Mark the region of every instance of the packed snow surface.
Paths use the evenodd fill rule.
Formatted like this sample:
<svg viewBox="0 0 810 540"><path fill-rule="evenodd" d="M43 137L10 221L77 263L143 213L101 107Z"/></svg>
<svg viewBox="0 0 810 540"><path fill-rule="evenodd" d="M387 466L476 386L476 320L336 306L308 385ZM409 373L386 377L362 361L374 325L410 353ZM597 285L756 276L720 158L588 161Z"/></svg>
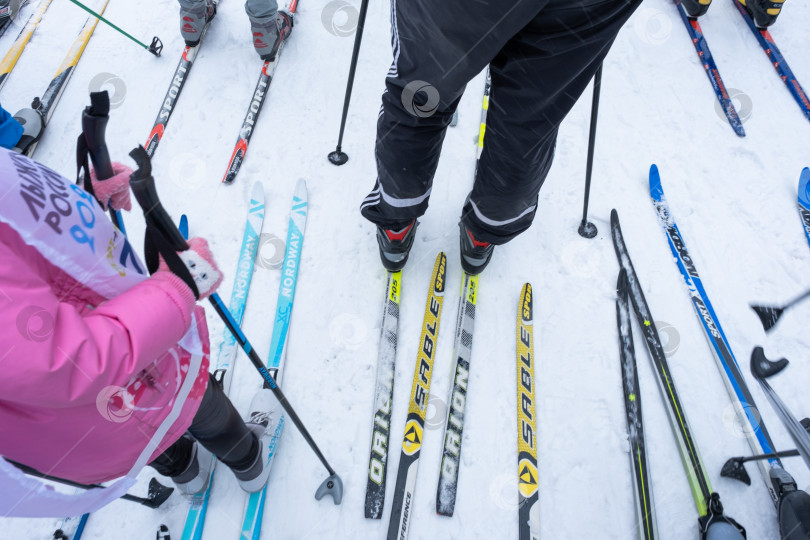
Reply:
<svg viewBox="0 0 810 540"><path fill-rule="evenodd" d="M288 349L283 389L346 485L342 506L312 498L326 472L289 422L271 473L262 539L380 539L386 534L427 287L435 255L448 252L447 290L412 516L410 539L516 538L517 534L517 458L515 328L518 297L524 281L533 283L541 537L547 539L624 539L637 537L621 380L614 300L618 266L609 234L609 211L616 207L643 290L667 345L672 373L715 490L721 493L727 513L746 526L749 539L778 540L775 512L755 464L748 465L752 486L718 476L726 458L751 453L650 201L647 181L650 164L658 164L668 201L777 448L788 449L794 445L747 368L752 348L762 344L770 358L785 356L793 362L772 384L800 419L810 412L807 389L810 372L809 302L790 311L768 337L748 305L754 301L782 304L810 286L810 250L795 208L800 169L810 165L810 126L730 0L716 0L701 23L721 73L745 123L746 138L737 138L725 119L672 1L647 0L621 32L605 62L590 211L600 234L588 241L576 233L581 214L591 95L589 88L560 127L555 162L541 193L533 228L496 252L480 283L456 513L451 519L435 515L436 486L451 373L454 323L461 280L456 222L473 177L484 73L472 80L460 105L460 124L448 130L431 200L403 277L402 305L394 391L386 509L380 522L363 519L380 320L385 282L372 226L357 211L375 178L374 138L384 77L391 61L388 2L370 2L344 144L351 160L339 169L326 160L336 141L359 1L302 1L239 177L230 187L220 183L262 65L252 47L242 2L222 0L152 164L164 206L177 218L187 213L193 235L207 238L226 277L219 293L229 299L252 182L263 182L267 207L262 247L243 328L263 358L269 346L280 276L278 238L284 239L296 179L307 179L310 209ZM131 165L127 152L147 139L182 50L176 3L112 1L105 16L145 42L157 33L166 44L162 58L153 57L105 25L98 26L52 118L35 158L67 176L74 175L74 144L90 89L108 88L114 102L107 134L112 158ZM636 330L636 347L652 482L661 539L697 538L696 511L647 354ZM70 2L53 2L0 96L4 107L14 112L42 93L87 15ZM161 522L179 539L186 511L185 500L176 493L157 511L119 500L90 517L84 538L151 539ZM806 54L810 2L789 1L771 33L800 81L810 88L810 55ZM225 467L216 474L204 539L237 537L245 497ZM2 519L0 538L49 539L58 519ZM236 362L231 397L241 412L262 381L241 352ZM810 474L800 458L783 461L802 489L810 489ZM140 247L144 228L139 211L125 217L133 243ZM223 324L207 309L214 353L222 339ZM153 470L146 469L133 492L144 494ZM0 51L9 48L20 24L0 40Z"/></svg>

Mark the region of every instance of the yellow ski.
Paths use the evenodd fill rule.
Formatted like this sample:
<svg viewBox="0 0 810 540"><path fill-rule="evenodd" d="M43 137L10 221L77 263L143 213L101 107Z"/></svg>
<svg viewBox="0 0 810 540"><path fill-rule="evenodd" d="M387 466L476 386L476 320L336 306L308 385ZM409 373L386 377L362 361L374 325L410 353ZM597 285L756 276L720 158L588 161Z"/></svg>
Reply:
<svg viewBox="0 0 810 540"><path fill-rule="evenodd" d="M44 126L46 126L53 112L54 107L63 93L72 74L98 23L98 19L94 17L89 17L80 32L41 98L35 98L32 103L31 108L37 111L42 117ZM31 158L38 145L38 139L25 148L24 154ZM99 16L103 14L110 0L104 0L98 12Z"/></svg>
<svg viewBox="0 0 810 540"><path fill-rule="evenodd" d="M413 501L427 406L429 395L432 370L437 342L444 294L446 267L446 255L442 252L436 257L424 315L414 376L409 404L402 449L398 470L393 504L387 538L389 540L403 540L407 538L411 516L413 512Z"/></svg>
<svg viewBox="0 0 810 540"><path fill-rule="evenodd" d="M23 28L13 44L0 64L0 90L2 88L15 65L46 11L52 0L43 0L30 16L26 24Z"/></svg>
<svg viewBox="0 0 810 540"><path fill-rule="evenodd" d="M519 536L520 540L539 540L539 500L536 436L534 368L533 312L532 287L527 283L522 287L517 317L517 418L518 438Z"/></svg>

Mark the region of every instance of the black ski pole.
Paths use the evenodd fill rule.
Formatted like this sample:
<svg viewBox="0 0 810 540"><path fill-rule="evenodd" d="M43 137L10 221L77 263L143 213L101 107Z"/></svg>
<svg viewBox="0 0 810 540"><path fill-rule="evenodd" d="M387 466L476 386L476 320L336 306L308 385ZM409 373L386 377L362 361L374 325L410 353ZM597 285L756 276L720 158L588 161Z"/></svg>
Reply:
<svg viewBox="0 0 810 540"><path fill-rule="evenodd" d="M767 358L762 347L757 345L752 352L750 367L751 371L762 387L764 392L794 441L801 456L810 469L810 435L807 431L806 426L797 420L780 397L771 387L766 379L782 371L790 362L784 358L774 361Z"/></svg>
<svg viewBox="0 0 810 540"><path fill-rule="evenodd" d="M344 102L338 141L335 150L328 155L329 161L334 165L339 166L345 164L348 160L348 155L342 151L342 144L344 132L353 85L365 21L369 0L362 0L358 18L358 24L355 33L355 38Z"/></svg>
<svg viewBox="0 0 810 540"><path fill-rule="evenodd" d="M77 164L80 168L85 161L88 153L93 164L97 179L101 181L111 178L114 172L106 142L105 132L109 117L110 103L107 91L90 93L91 105L84 109L82 117L82 134L77 145ZM122 233L126 234L121 213L110 208L109 212L113 223ZM84 186L87 191L95 195L89 177L86 177ZM98 201L105 204L109 201Z"/></svg>
<svg viewBox="0 0 810 540"><path fill-rule="evenodd" d="M321 483L315 495L317 500L328 494L332 496L336 505L341 503L343 491L342 481L328 462L288 400L279 387L219 296L215 292L208 299L229 330L253 364L311 448L329 473L329 477ZM177 227L161 204L155 188L154 179L151 175L151 160L142 145L129 153L139 167L131 176L130 185L149 225L156 227L176 251L188 250L188 245Z"/></svg>
<svg viewBox="0 0 810 540"><path fill-rule="evenodd" d="M154 55L159 57L164 45L157 36L154 36L150 45L147 45L106 19L101 15L77 0L69 0L73 3L90 14L142 47Z"/></svg>
<svg viewBox="0 0 810 540"><path fill-rule="evenodd" d="M776 324L778 322L784 311L808 297L810 296L810 289L781 307L773 306L751 305L751 307L757 314L766 332L770 331Z"/></svg>
<svg viewBox="0 0 810 540"><path fill-rule="evenodd" d="M120 499L136 502L142 505L155 509L162 505L174 491L174 488L161 485L155 478L151 478L148 490L149 495L145 498L129 494L123 494ZM88 490L90 489L105 488L100 484L83 484L42 473L31 467L11 460L5 460L26 474L46 480L74 487Z"/></svg>
<svg viewBox="0 0 810 540"><path fill-rule="evenodd" d="M751 485L751 479L744 467L744 463L752 461L769 460L775 458L795 457L800 455L798 450L790 450L751 456L742 456L729 458L724 464L721 470L721 476L738 480L748 485Z"/></svg>
<svg viewBox="0 0 810 540"><path fill-rule="evenodd" d="M587 220L591 181L593 166L594 149L601 84L602 70L603 64L599 65L594 77L592 107L591 114L589 138L586 168L586 178L582 219L578 229L579 235L585 238L594 238L598 232L596 226Z"/></svg>

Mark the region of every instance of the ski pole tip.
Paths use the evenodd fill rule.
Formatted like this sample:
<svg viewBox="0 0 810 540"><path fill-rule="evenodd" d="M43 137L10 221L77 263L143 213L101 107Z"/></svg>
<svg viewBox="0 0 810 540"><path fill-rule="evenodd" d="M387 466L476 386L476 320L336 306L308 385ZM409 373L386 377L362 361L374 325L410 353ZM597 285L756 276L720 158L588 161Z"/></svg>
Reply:
<svg viewBox="0 0 810 540"><path fill-rule="evenodd" d="M347 154L342 151L340 147L337 147L336 150L328 154L328 159L333 165L338 166L345 164L349 158Z"/></svg>
<svg viewBox="0 0 810 540"><path fill-rule="evenodd" d="M335 473L327 478L319 487L315 495L316 500L321 500L326 495L331 495L335 505L341 504L343 495L343 484L341 478Z"/></svg>
<svg viewBox="0 0 810 540"><path fill-rule="evenodd" d="M728 459L721 469L721 476L737 480L750 486L751 484L751 480L744 466L743 458L739 457L733 457Z"/></svg>
<svg viewBox="0 0 810 540"><path fill-rule="evenodd" d="M154 36L151 43L147 48L147 51L151 53L157 57L160 57L161 53L163 49L163 44L161 40L160 40L158 36Z"/></svg>
<svg viewBox="0 0 810 540"><path fill-rule="evenodd" d="M597 235L598 231L597 227L591 222L583 219L578 229L578 233L581 237L589 239L593 238Z"/></svg>
<svg viewBox="0 0 810 540"><path fill-rule="evenodd" d="M784 310L783 308L768 306L752 305L750 306L757 315L762 325L765 332L770 332L779 320Z"/></svg>

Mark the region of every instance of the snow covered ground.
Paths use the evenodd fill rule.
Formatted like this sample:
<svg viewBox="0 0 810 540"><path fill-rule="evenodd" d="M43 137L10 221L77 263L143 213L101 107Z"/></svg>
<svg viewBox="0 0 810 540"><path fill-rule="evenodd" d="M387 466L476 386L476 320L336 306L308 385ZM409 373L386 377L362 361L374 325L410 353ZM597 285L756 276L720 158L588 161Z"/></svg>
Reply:
<svg viewBox="0 0 810 540"><path fill-rule="evenodd" d="M730 0L716 0L701 23L725 81L745 121L746 139L735 136L723 115L671 0L647 0L622 31L605 63L590 214L600 233L593 241L578 237L590 107L588 90L560 128L555 164L542 191L535 226L506 246L498 248L480 283L459 492L455 518L436 517L434 508L461 270L458 261L457 219L472 178L484 74L472 81L461 103L459 125L448 132L429 208L405 272L384 520L364 520L363 509L381 304L385 283L372 227L357 211L375 176L373 144L383 79L390 63L388 3L370 3L344 146L352 159L338 169L325 160L335 143L353 38L339 29L352 26L359 4L303 0L240 174L232 187L220 182L261 65L253 51L242 3L224 0L208 34L153 163L163 204L176 216L188 213L192 234L208 238L227 277L219 293L229 298L252 181L263 182L268 204L262 260L275 259L273 235L284 239L292 191L298 178L308 180L310 211L288 351L284 390L346 484L342 507L312 498L325 473L301 436L288 424L271 476L263 538L384 538L429 276L437 251L448 252L448 283L413 513L411 539L516 538L517 532L515 377L515 319L519 290L526 280L534 284L541 538L634 538L636 526L621 389L614 302L617 265L609 234L609 209L618 209L628 247L659 328L668 326L671 369L715 489L721 493L727 512L747 527L749 539L779 539L774 510L757 470L750 464L751 487L718 476L725 459L750 452L649 200L646 173L657 162L672 210L778 449L794 446L747 369L751 348L761 343L769 356L791 358L789 372L771 383L800 418L808 414L810 303L793 310L767 338L748 304L752 301L782 303L810 286L810 253L794 206L800 169L810 164L810 127ZM37 159L71 177L80 115L94 84L115 93L107 137L113 158L128 163L127 151L147 138L182 49L175 2L111 2L106 16L145 41L157 33L166 45L163 57L156 59L107 27L99 24L39 147ZM661 539L697 538L696 512L650 365L636 337L654 496ZM86 16L73 4L54 1L0 97L5 108L14 111L42 93ZM85 538L150 539L161 522L179 539L185 514L185 500L176 494L156 512L120 500L90 517ZM255 273L244 329L259 351L268 350L280 271L262 263ZM800 81L810 88L810 57L807 53L808 2L789 1L772 33ZM217 473L205 530L208 539L236 537L244 499L230 472ZM49 538L58 520L2 519L0 538ZM240 352L231 395L243 411L261 380ZM799 458L784 461L803 489L810 489L810 473ZM222 323L208 310L214 352L222 338ZM142 220L136 213L125 219L132 238L142 238ZM17 34L12 28L0 42L4 52ZM154 474L149 468L141 476L138 494Z"/></svg>

